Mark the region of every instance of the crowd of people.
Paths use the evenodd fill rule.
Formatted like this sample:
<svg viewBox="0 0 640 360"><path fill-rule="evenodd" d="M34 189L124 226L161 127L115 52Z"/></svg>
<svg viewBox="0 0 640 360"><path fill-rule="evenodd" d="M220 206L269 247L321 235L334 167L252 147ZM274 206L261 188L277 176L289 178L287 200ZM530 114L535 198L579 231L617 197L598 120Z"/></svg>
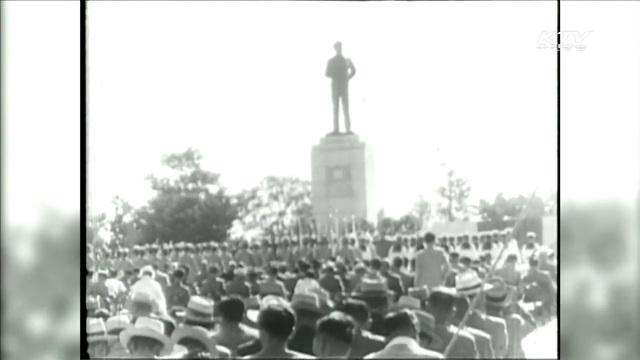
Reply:
<svg viewBox="0 0 640 360"><path fill-rule="evenodd" d="M554 319L556 313L557 267L554 250L541 246L533 233L527 234L527 242L520 249L508 230L436 237L432 232L421 236L397 236L383 255L370 237L338 239L317 238L266 240L253 242L152 244L127 248L87 247L87 348L91 358L310 358L314 357L365 358L525 358L521 342L528 333Z"/></svg>

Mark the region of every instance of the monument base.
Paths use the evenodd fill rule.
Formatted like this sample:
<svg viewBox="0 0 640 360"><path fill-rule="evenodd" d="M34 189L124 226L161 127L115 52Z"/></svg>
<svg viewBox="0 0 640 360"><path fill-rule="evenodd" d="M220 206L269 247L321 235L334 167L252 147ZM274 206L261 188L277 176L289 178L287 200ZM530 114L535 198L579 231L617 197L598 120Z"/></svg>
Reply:
<svg viewBox="0 0 640 360"><path fill-rule="evenodd" d="M335 229L336 219L343 232L346 223L350 224L354 215L357 220L365 219L372 222L376 221L377 211L375 200L375 192L373 154L370 145L360 140L359 135L353 134L328 135L322 138L319 144L314 146L312 150L312 201L315 217L320 231L328 229Z"/></svg>

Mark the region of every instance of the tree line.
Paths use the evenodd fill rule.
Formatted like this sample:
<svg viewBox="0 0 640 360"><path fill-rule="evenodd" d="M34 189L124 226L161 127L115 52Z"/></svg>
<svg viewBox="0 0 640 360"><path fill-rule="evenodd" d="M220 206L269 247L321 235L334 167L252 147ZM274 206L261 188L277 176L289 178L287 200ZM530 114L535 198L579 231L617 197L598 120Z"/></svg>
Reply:
<svg viewBox="0 0 640 360"><path fill-rule="evenodd" d="M202 155L198 150L190 148L181 153L165 155L161 160L162 165L169 170L165 176L148 175L146 180L155 194L144 206L136 207L117 195L112 201L113 212L108 215L104 213L96 214L88 219L88 241L92 242L99 232L108 233L115 244L127 241L143 244L184 241L196 243L212 241L221 242L228 238L230 233L259 229L267 236L307 234L319 232L313 217L311 199L311 183L297 178L268 176L255 187L231 195L220 182L220 174L202 168ZM509 198L500 193L491 201L481 200L476 204L470 204L471 182L459 176L452 168L447 174L447 182L434 191L438 201L430 201L421 196L410 211L398 218L385 216L383 209L379 211L377 225L360 218L354 222L358 231L370 232L376 230L382 234L412 233L418 231L431 221L446 221L479 219L483 221L501 221L517 217L530 197L523 195ZM556 204L555 193L545 198L534 196L526 210L526 216L538 217L555 214ZM344 230L350 233L354 231L352 221L344 221Z"/></svg>

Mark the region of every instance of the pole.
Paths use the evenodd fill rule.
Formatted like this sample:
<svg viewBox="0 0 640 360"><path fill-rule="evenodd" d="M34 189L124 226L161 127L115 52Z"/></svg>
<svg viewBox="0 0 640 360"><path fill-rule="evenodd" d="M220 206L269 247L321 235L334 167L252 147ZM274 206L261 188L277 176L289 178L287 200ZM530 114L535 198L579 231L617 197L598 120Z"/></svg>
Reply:
<svg viewBox="0 0 640 360"><path fill-rule="evenodd" d="M356 237L358 237L358 231L356 225L355 215L352 215L352 227L354 234L355 232Z"/></svg>

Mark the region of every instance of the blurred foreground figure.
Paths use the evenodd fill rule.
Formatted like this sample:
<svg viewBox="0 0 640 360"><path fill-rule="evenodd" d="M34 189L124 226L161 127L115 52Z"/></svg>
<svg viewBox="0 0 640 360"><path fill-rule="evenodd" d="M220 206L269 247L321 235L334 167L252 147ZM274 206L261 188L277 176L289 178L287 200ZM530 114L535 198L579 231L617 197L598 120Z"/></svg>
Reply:
<svg viewBox="0 0 640 360"><path fill-rule="evenodd" d="M522 347L524 351L524 356L529 359L539 358L540 359L552 359L558 357L557 350L558 324L556 318L547 324L528 335L522 341Z"/></svg>
<svg viewBox="0 0 640 360"><path fill-rule="evenodd" d="M155 358L168 355L173 351L173 342L165 333L164 324L159 320L147 317L141 317L136 322L134 327L122 331L119 337L122 344L128 351L131 358Z"/></svg>
<svg viewBox="0 0 640 360"><path fill-rule="evenodd" d="M365 359L403 358L427 358L440 359L444 358L440 353L422 348L418 342L420 331L419 323L417 317L409 310L401 310L401 311L389 314L385 318L384 322L388 332L386 347L380 351L366 356Z"/></svg>
<svg viewBox="0 0 640 360"><path fill-rule="evenodd" d="M257 359L264 358L285 358L308 359L314 357L307 355L292 351L287 348L287 343L293 332L296 321L295 315L293 309L285 303L278 303L274 302L266 305L260 312L258 316L258 323L262 348L258 353L244 357Z"/></svg>
<svg viewBox="0 0 640 360"><path fill-rule="evenodd" d="M350 353L354 335L355 323L351 317L339 311L335 311L329 315L322 318L318 321L313 342L313 351L318 357L325 358L346 358Z"/></svg>

